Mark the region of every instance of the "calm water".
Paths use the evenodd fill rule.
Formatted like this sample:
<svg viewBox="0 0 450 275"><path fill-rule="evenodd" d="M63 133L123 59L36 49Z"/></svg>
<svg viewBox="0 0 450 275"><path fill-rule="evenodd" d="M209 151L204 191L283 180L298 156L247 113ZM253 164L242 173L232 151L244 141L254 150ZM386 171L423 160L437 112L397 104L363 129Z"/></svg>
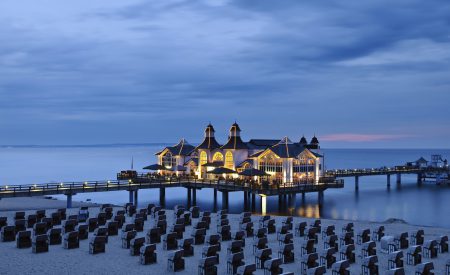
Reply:
<svg viewBox="0 0 450 275"><path fill-rule="evenodd" d="M450 188L436 186L430 183L418 188L415 176L404 176L402 178L402 186L399 190L395 184L395 178L392 178L392 185L389 190L386 186L386 176L360 177L360 190L356 194L354 188L354 180L350 178L345 179L346 187L342 189L325 191L325 204L320 210L317 204L317 194L312 193L306 195L305 201L302 201L301 195L297 195L296 200L287 205L279 205L278 197L268 197L267 202L267 212L272 214L283 213L312 217L378 221L383 221L389 218L399 218L413 224L438 226L450 228ZM0 185L15 184L28 184L52 182L114 179L117 171L130 168L132 155L136 169L155 162L154 154L161 146L110 146L108 147L68 147L56 148L52 147L36 148L0 148ZM429 159L431 154L438 153L449 159L450 150L404 150L324 149L326 169L341 168L367 168L398 165L415 160L422 156ZM129 199L126 190L117 192L77 194L73 200L82 200L91 199L97 202L123 204ZM186 190L182 188L168 188L166 192L166 206L171 207L176 204L186 204ZM213 190L204 189L197 192L197 204L204 209L213 209ZM243 211L243 192L230 193L229 202L229 211L236 213ZM158 190L140 190L139 195L139 204L143 206L151 202L158 203L159 195ZM260 210L260 201L256 202L256 210ZM221 204L221 197L219 193L218 198L219 209Z"/></svg>

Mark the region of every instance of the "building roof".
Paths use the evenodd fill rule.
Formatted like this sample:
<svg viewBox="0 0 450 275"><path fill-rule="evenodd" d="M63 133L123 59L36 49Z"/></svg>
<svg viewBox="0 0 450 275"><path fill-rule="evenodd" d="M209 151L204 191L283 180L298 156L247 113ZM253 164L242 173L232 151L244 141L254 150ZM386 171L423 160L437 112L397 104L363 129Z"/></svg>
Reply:
<svg viewBox="0 0 450 275"><path fill-rule="evenodd" d="M312 138L310 143L313 144L319 144L319 142L316 136L314 134L313 138Z"/></svg>
<svg viewBox="0 0 450 275"><path fill-rule="evenodd" d="M306 136L302 136L302 138L301 138L299 143L302 145L307 145L308 142L307 141L305 137Z"/></svg>
<svg viewBox="0 0 450 275"><path fill-rule="evenodd" d="M185 139L181 139L176 145L172 146L165 147L163 150L157 153L156 154L156 155L160 155L163 151L167 149L168 151L174 155L186 156L190 155L190 154L195 147L189 144Z"/></svg>
<svg viewBox="0 0 450 275"><path fill-rule="evenodd" d="M230 136L230 137L225 145L222 146L221 149L247 149L249 148L246 143L243 142L240 136Z"/></svg>
<svg viewBox="0 0 450 275"><path fill-rule="evenodd" d="M251 167L253 167L253 162L255 162L251 159L247 159L243 161L236 166L238 168L239 168L243 167L245 163L247 163L251 164Z"/></svg>
<svg viewBox="0 0 450 275"><path fill-rule="evenodd" d="M198 166L198 158L192 158L188 160L182 165L187 166L189 162L194 162L195 165Z"/></svg>
<svg viewBox="0 0 450 275"><path fill-rule="evenodd" d="M416 163L428 163L428 161L424 158L422 157L417 160L416 159Z"/></svg>
<svg viewBox="0 0 450 275"><path fill-rule="evenodd" d="M196 149L206 149L213 150L221 147L221 146L216 140L214 137L206 136L208 137L205 137L202 143L195 148Z"/></svg>

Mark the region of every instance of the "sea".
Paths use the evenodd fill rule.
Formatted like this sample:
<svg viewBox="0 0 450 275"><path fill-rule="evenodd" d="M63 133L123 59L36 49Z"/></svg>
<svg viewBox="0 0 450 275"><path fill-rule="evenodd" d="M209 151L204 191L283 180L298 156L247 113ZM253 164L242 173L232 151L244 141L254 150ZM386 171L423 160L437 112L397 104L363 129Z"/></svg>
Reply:
<svg viewBox="0 0 450 275"><path fill-rule="evenodd" d="M388 189L386 176L370 176L360 177L359 190L355 191L354 178L345 178L345 187L341 189L330 189L325 191L324 204L319 208L317 193L307 193L304 200L300 194L287 202L280 203L278 196L266 197L266 213L273 215L292 215L309 217L369 221L385 221L389 219L401 219L410 224L450 228L450 187L428 182L418 186L416 175L403 175L401 185L397 187L395 175L391 179L391 187ZM143 171L142 167L156 162L155 153L162 148L165 144L131 144L125 145L59 146L0 146L0 186L5 185L32 184L115 179L118 171L130 169L132 165L136 171ZM336 169L375 168L386 166L402 165L409 161L414 161L422 156L429 160L432 154L439 154L446 158L450 158L450 149L322 149L325 159L325 169ZM129 197L127 191L116 191L99 193L83 193L75 195L72 200L120 204L128 202ZM166 207L170 208L177 204L187 204L187 191L183 188L167 188L166 193ZM197 203L203 210L212 210L214 206L213 199L213 191L207 188L197 191ZM143 207L150 203L159 203L159 189L153 190L139 190L138 205ZM241 192L232 192L229 196L229 213L239 213L244 211L243 200L245 195ZM256 213L262 210L261 198L256 196ZM221 196L218 195L217 207L221 207ZM62 195L56 197L62 199L66 198Z"/></svg>

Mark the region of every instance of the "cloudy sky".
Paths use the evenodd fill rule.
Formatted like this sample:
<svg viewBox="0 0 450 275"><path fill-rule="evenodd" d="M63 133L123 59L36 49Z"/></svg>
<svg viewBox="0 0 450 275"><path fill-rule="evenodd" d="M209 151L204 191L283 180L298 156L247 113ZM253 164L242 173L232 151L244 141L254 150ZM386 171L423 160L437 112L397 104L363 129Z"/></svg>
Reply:
<svg viewBox="0 0 450 275"><path fill-rule="evenodd" d="M294 141L304 134L309 138L315 133L325 147L450 147L450 4L449 0L365 1L311 1L285 0L187 1L87 0L71 1L49 0L1 0L0 6L0 144L76 144L173 142L182 136L193 142L200 141L204 126L211 120L221 141L225 140L229 126L236 120L241 126L245 138L280 138L287 135Z"/></svg>

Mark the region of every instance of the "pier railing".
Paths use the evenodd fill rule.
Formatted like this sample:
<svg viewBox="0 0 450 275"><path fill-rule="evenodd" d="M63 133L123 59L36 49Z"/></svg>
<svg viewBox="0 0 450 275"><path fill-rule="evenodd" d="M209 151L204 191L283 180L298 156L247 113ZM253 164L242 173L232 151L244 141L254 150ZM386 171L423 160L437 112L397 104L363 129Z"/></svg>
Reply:
<svg viewBox="0 0 450 275"><path fill-rule="evenodd" d="M326 176L337 177L348 177L370 175L380 175L403 174L407 174L430 173L450 173L449 167L429 167L407 166L396 166L394 167L368 168L362 169L340 169L326 170L325 172Z"/></svg>

